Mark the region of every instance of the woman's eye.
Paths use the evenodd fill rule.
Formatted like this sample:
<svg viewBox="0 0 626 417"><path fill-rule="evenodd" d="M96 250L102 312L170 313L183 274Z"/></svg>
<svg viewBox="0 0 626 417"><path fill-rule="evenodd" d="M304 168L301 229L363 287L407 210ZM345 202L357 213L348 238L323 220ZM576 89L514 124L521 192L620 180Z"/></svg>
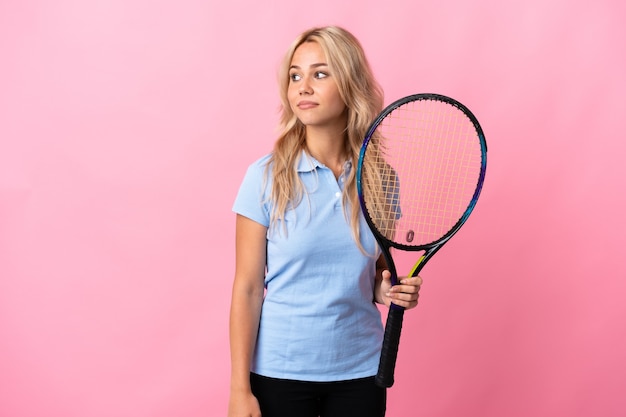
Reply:
<svg viewBox="0 0 626 417"><path fill-rule="evenodd" d="M328 76L328 74L324 72L319 71L315 73L315 77L319 79L324 78Z"/></svg>
<svg viewBox="0 0 626 417"><path fill-rule="evenodd" d="M301 79L300 75L294 73L290 75L290 80L293 81L299 81Z"/></svg>

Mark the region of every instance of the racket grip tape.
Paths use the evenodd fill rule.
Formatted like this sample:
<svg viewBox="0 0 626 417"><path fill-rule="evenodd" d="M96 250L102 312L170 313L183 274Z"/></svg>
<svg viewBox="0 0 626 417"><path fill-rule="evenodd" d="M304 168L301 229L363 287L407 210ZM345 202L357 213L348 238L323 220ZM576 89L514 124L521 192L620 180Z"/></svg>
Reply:
<svg viewBox="0 0 626 417"><path fill-rule="evenodd" d="M391 387L394 382L394 373L398 350L404 314L405 309L399 308L390 308L388 313L379 365L378 372L375 378L375 382L377 386L385 388Z"/></svg>

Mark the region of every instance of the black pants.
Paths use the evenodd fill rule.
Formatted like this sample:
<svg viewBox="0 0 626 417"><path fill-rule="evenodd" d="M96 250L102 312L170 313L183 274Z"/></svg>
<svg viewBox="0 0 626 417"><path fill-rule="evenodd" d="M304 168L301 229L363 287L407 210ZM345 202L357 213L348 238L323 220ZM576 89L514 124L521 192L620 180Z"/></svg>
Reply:
<svg viewBox="0 0 626 417"><path fill-rule="evenodd" d="M252 373L251 378L252 391L259 401L262 417L384 417L386 408L386 389L375 386L374 377L336 382L306 382L265 377Z"/></svg>

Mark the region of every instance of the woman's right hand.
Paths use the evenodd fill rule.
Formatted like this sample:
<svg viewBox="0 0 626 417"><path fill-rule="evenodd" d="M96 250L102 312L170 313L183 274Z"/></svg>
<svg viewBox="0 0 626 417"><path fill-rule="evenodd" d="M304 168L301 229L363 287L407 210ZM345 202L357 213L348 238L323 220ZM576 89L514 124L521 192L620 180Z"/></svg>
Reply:
<svg viewBox="0 0 626 417"><path fill-rule="evenodd" d="M261 417L260 407L257 398L249 391L243 391L239 392L231 392L228 411L228 417Z"/></svg>

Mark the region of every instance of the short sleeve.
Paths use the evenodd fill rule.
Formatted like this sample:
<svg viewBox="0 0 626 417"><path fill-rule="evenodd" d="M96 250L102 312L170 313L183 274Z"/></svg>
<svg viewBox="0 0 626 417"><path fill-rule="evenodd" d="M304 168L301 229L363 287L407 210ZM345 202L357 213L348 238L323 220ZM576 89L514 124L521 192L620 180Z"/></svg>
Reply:
<svg viewBox="0 0 626 417"><path fill-rule="evenodd" d="M269 157L267 156L258 160L249 166L241 184L234 202L232 210L236 213L251 219L265 227L269 227L269 211L265 197L268 183L264 182L265 168Z"/></svg>

